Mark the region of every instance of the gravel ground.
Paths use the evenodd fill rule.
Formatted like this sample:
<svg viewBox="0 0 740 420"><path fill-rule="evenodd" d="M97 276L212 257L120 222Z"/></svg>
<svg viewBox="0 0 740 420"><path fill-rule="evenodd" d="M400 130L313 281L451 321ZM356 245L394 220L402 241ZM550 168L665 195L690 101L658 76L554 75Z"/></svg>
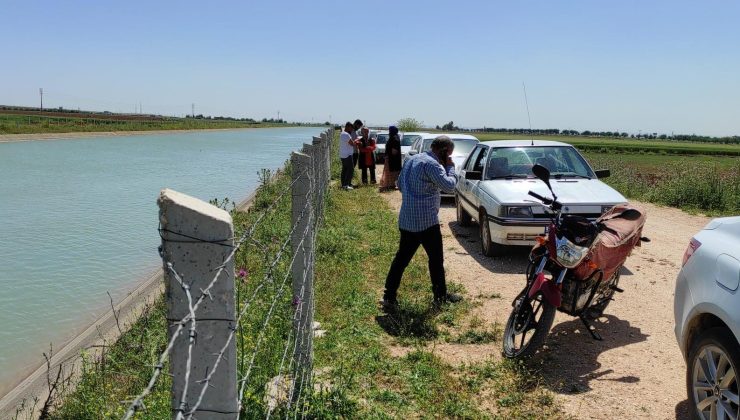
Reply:
<svg viewBox="0 0 740 420"><path fill-rule="evenodd" d="M647 210L647 222L643 233L653 241L637 249L627 261L620 282L625 293L616 295L605 314L595 325L603 337L601 342L592 339L578 319L558 312L541 360L545 385L556 394L567 412L577 418L592 419L617 418L640 418L663 419L686 418L685 365L674 336L673 307L674 283L679 270L683 253L690 238L708 222L709 218L687 214L679 210L642 203L636 203ZM524 272L528 248L515 249L506 257L490 258L481 255L477 224L467 228L457 225L454 202L444 202L440 214L444 236L445 262L448 282L464 284L467 298L482 303L473 310L480 318L503 327L511 309L511 301L524 285ZM434 349L443 358L453 364L475 361L493 356L500 357L500 344L475 346L437 344ZM383 195L396 211L400 206L400 193L394 192Z"/></svg>

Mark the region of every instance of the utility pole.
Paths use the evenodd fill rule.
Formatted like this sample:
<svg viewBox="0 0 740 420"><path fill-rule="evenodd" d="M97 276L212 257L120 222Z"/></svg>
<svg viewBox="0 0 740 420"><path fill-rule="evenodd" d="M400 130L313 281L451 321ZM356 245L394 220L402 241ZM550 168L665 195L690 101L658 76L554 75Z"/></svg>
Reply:
<svg viewBox="0 0 740 420"><path fill-rule="evenodd" d="M277 114L277 119L279 122L280 118L280 112L278 109Z"/></svg>
<svg viewBox="0 0 740 420"><path fill-rule="evenodd" d="M43 111L43 88L39 88L40 98L40 110Z"/></svg>

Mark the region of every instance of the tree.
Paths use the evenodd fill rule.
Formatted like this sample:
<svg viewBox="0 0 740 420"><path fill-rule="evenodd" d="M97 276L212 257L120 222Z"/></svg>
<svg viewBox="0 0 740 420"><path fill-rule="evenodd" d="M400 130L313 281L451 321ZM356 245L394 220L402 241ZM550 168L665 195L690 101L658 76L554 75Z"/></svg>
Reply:
<svg viewBox="0 0 740 420"><path fill-rule="evenodd" d="M399 130L404 132L417 131L421 128L421 123L413 118L403 118L398 121L397 125Z"/></svg>
<svg viewBox="0 0 740 420"><path fill-rule="evenodd" d="M454 122L452 121L448 122L450 123L445 124L442 126L442 130L447 131L451 131L455 129Z"/></svg>

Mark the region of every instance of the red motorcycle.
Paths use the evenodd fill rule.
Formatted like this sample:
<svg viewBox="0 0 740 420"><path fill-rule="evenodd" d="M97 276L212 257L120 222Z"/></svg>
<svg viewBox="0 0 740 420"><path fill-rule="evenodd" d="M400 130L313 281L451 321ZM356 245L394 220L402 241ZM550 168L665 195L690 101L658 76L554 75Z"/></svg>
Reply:
<svg viewBox="0 0 740 420"><path fill-rule="evenodd" d="M545 198L529 190L529 195L539 200L550 215L551 221L529 254L529 262L526 272L527 284L512 302L513 308L504 330L503 345L504 356L508 358L522 358L532 356L544 343L554 319L556 310L579 318L594 339L601 340L601 336L593 328L590 322L601 316L616 292L622 292L618 285L622 266L634 247L650 240L641 236L645 220L644 212L634 207L619 205L612 208L595 221L580 216L562 213L563 205L559 202L549 182L550 174L548 169L540 165L534 165L532 172L548 186L553 198Z"/></svg>

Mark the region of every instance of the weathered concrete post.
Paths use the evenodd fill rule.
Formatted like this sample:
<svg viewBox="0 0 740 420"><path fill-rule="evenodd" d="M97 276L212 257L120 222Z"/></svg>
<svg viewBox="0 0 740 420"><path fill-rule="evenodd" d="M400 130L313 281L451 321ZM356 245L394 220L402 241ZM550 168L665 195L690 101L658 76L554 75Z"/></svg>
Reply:
<svg viewBox="0 0 740 420"><path fill-rule="evenodd" d="M299 380L309 372L312 358L312 314L310 310L313 297L312 271L309 266L312 261L313 245L312 241L313 233L312 229L313 201L310 193L312 189L311 168L312 160L308 154L295 152L291 155L292 173L292 224L295 228L291 240L295 261L292 267L293 302L296 313L293 329L296 341L295 351L293 355L295 368L294 375L297 387L304 386ZM301 395L297 391L292 395Z"/></svg>
<svg viewBox="0 0 740 420"><path fill-rule="evenodd" d="M313 137L312 144L312 157L314 172L315 191L316 201L316 224L320 223L323 218L324 200L325 192L324 185L325 179L324 162L324 149L323 145L324 139L321 137Z"/></svg>
<svg viewBox="0 0 740 420"><path fill-rule="evenodd" d="M223 264L233 248L233 226L231 217L228 212L197 199L169 189L161 190L158 202L162 241L162 255L164 267L169 329L169 338L177 331L178 322L190 314L192 306L211 284L219 266L224 265L217 279L199 305L195 314L195 329L192 321L187 322L178 334L170 355L170 372L173 376L171 403L173 419L191 413L204 387L208 387L201 402L192 416L199 419L235 419L238 409L236 366L236 340L232 339L220 358L219 357L232 331L236 328L235 307L234 264L233 259ZM212 375L208 383L203 380ZM189 300L186 290L192 295Z"/></svg>

